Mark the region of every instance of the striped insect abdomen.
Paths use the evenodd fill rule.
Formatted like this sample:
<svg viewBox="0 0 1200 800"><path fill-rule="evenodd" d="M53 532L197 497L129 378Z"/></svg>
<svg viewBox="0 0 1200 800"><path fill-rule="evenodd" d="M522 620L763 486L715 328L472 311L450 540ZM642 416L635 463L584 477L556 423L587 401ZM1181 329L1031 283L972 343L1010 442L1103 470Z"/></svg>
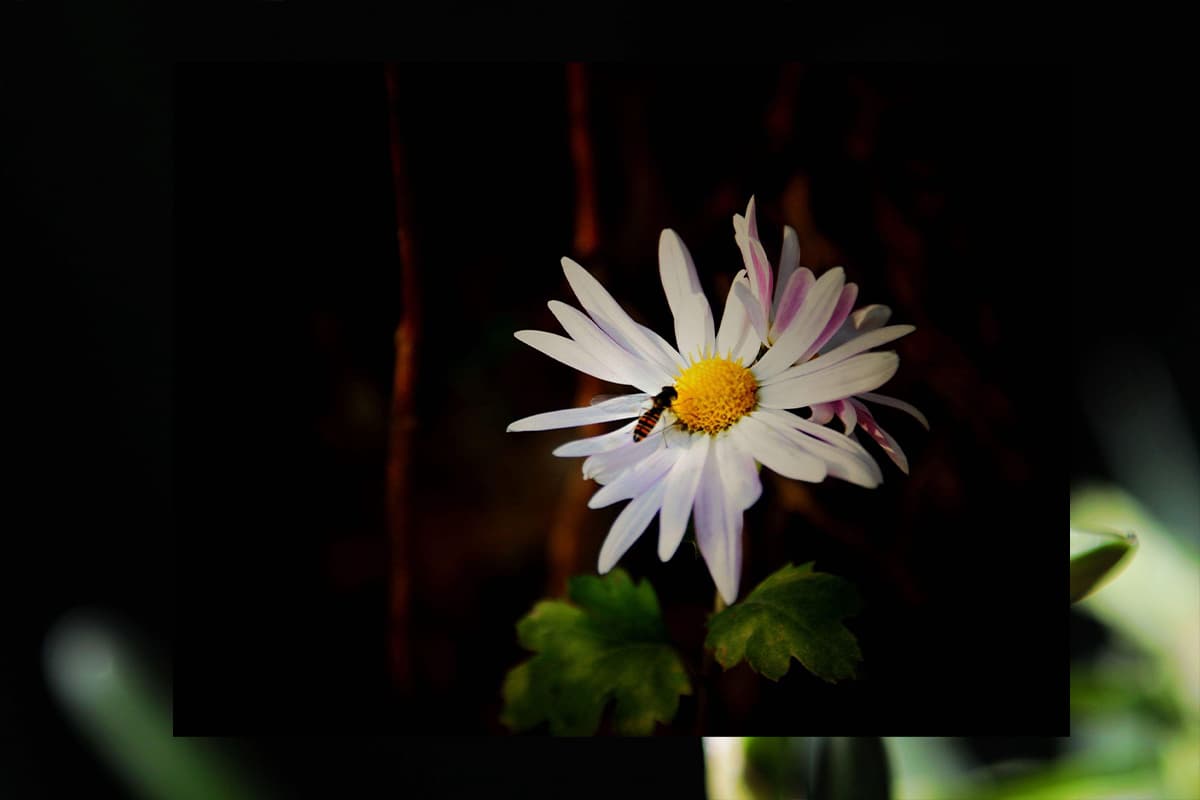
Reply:
<svg viewBox="0 0 1200 800"><path fill-rule="evenodd" d="M641 415L636 424L633 434L633 440L635 443L641 441L647 437L656 425L664 409L658 406L651 408Z"/></svg>

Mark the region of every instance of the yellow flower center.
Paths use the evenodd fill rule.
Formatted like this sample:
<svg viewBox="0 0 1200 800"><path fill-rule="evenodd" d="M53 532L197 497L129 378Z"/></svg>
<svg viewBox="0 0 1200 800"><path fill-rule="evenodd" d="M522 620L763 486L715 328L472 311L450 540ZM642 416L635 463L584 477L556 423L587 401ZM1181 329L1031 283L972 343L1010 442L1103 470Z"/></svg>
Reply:
<svg viewBox="0 0 1200 800"><path fill-rule="evenodd" d="M756 382L750 371L741 365L741 360L733 361L723 358L708 358L695 363L681 373L674 386L677 395L669 408L687 429L714 434L728 427L756 407Z"/></svg>

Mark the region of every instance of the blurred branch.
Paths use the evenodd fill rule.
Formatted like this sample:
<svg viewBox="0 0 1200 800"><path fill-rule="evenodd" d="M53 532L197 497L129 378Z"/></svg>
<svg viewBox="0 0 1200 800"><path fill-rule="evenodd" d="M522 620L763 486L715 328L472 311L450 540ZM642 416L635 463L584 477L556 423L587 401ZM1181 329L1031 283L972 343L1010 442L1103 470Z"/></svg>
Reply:
<svg viewBox="0 0 1200 800"><path fill-rule="evenodd" d="M568 99L570 148L576 184L574 255L580 259L585 259L596 252L598 244L598 229L593 150L587 122L588 97L587 76L584 65L570 62L566 69ZM576 474L570 474L561 494L547 542L548 580L547 592L552 597L564 594L568 577L578 570L580 561L580 530L590 486ZM600 380L580 372L577 382L575 406L584 406L600 391ZM582 435L588 437L603 434L603 427L597 423L583 427Z"/></svg>
<svg viewBox="0 0 1200 800"><path fill-rule="evenodd" d="M388 96L389 142L396 216L396 230L401 273L401 315L395 334L396 355L390 415L386 485L386 506L390 543L389 660L395 685L403 689L411 684L410 629L411 573L409 567L410 553L408 533L412 518L408 498L408 482L411 432L415 426L413 395L416 365L416 352L420 328L420 297L412 246L408 180L401 146L396 68L389 63L385 69Z"/></svg>

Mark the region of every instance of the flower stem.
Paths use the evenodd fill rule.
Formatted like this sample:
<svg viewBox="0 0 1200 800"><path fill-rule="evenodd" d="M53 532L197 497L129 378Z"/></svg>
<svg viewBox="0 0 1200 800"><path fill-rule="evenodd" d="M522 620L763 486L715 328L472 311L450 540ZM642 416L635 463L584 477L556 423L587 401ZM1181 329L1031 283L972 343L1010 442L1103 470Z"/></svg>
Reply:
<svg viewBox="0 0 1200 800"><path fill-rule="evenodd" d="M714 680L714 658L712 652L702 644L701 665L698 678L697 695L697 709L695 725L695 735L704 736L710 695L712 691ZM719 613L727 607L719 591L714 592L713 614Z"/></svg>
<svg viewBox="0 0 1200 800"><path fill-rule="evenodd" d="M586 258L594 253L598 245L598 229L593 150L587 122L587 75L583 63L569 63L566 68L568 98L570 151L576 180L576 207L574 248L577 258ZM567 580L578 569L580 560L580 527L583 519L589 485L572 472L567 478L547 540L548 583L547 591L550 596L560 596L565 592ZM600 380L581 372L576 385L575 406L584 406L601 390ZM604 431L600 424L591 424L580 431L584 437L596 436Z"/></svg>
<svg viewBox="0 0 1200 800"><path fill-rule="evenodd" d="M394 683L400 690L411 686L412 672L410 633L411 557L408 534L411 522L408 486L411 433L415 426L413 395L420 324L420 298L412 245L408 181L401 144L396 67L390 63L385 69L388 98L390 159L392 171L398 250L401 272L401 315L395 334L395 363L390 415L386 480L386 504L390 551L389 590L389 660Z"/></svg>

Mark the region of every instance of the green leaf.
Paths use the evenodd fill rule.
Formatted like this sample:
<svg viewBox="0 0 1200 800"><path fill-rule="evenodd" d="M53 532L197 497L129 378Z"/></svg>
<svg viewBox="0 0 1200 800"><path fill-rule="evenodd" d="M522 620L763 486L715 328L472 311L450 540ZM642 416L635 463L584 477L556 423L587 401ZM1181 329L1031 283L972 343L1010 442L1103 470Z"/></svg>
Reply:
<svg viewBox="0 0 1200 800"><path fill-rule="evenodd" d="M705 645L713 650L717 661L726 669L745 659L753 670L775 681L787 673L792 656L814 674L830 682L854 676L854 668L862 658L855 637L840 621L845 617L855 614L861 606L858 594L850 583L837 576L814 572L810 562L798 567L789 564L767 578L740 602L710 617Z"/></svg>
<svg viewBox="0 0 1200 800"><path fill-rule="evenodd" d="M576 605L561 601L540 601L517 625L519 642L537 655L509 671L504 683L502 722L514 730L526 730L546 721L553 735L588 735L597 731L606 705L615 700L614 729L622 735L644 735L652 733L657 722L667 723L677 714L679 696L692 693L690 683L678 654L670 644L654 589L645 579L635 586L624 570L617 569L605 576L578 576L569 581L568 596Z"/></svg>
<svg viewBox="0 0 1200 800"><path fill-rule="evenodd" d="M1137 547L1137 538L1133 533L1099 532L1071 528L1070 586L1071 604L1091 595L1120 572L1128 562Z"/></svg>

